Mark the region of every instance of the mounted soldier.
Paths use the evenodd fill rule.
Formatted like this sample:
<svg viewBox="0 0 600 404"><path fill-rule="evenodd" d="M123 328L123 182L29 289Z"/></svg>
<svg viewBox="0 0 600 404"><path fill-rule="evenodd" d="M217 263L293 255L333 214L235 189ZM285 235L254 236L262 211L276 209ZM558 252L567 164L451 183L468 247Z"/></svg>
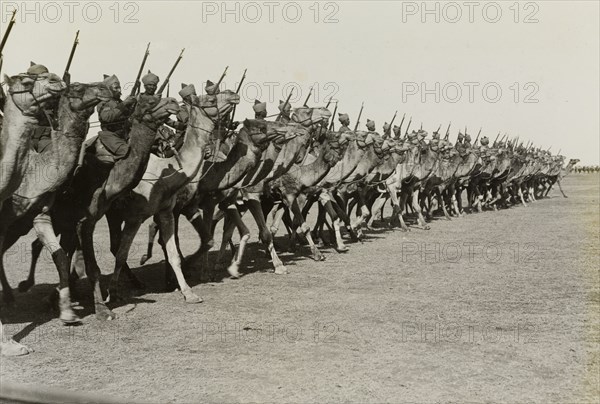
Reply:
<svg viewBox="0 0 600 404"><path fill-rule="evenodd" d="M109 163L113 163L125 157L129 150L128 140L129 120L137 101L135 97L130 95L125 100L121 100L121 87L119 79L114 75L110 76L104 75L104 84L111 90L113 97L111 100L102 102L97 106L98 115L101 127L96 143L96 155L99 160Z"/></svg>
<svg viewBox="0 0 600 404"><path fill-rule="evenodd" d="M258 120L264 121L267 116L267 106L266 102L260 102L259 100L255 100L253 107L252 107L255 114L255 119Z"/></svg>
<svg viewBox="0 0 600 404"><path fill-rule="evenodd" d="M349 127L350 123L350 119L348 114L344 113L338 113L339 117L338 118L341 125L341 126L338 132L343 133L351 130Z"/></svg>
<svg viewBox="0 0 600 404"><path fill-rule="evenodd" d="M385 122L383 126L383 139L391 137L391 126L389 123Z"/></svg>
<svg viewBox="0 0 600 404"><path fill-rule="evenodd" d="M173 156L180 148L183 144L189 118L190 114L190 108L194 101L194 99L197 95L194 85L181 83L181 89L178 93L182 99L179 111L176 115L176 120L170 119L167 121L166 126L161 127L157 133L156 143L152 146L152 152L163 158L168 158ZM174 131L170 130L168 127L174 128Z"/></svg>
<svg viewBox="0 0 600 404"><path fill-rule="evenodd" d="M154 74L149 70L147 74L143 76L141 80L145 91L138 96L139 98L146 97L154 97L158 88L158 84L160 80L158 76Z"/></svg>
<svg viewBox="0 0 600 404"><path fill-rule="evenodd" d="M35 127L31 128L31 145L33 149L39 153L41 153L48 149L52 144L51 132L53 128L56 128L58 124L57 119L57 110L60 97L46 103L44 110L40 111L38 118L38 123ZM26 74L30 76L36 76L49 73L48 69L43 65L30 62L30 66L27 71Z"/></svg>
<svg viewBox="0 0 600 404"><path fill-rule="evenodd" d="M466 147L470 148L472 147L471 142L471 136L469 134L465 134L463 143ZM460 132L459 135L460 137Z"/></svg>
<svg viewBox="0 0 600 404"><path fill-rule="evenodd" d="M376 126L375 122L369 119L367 119L366 127L369 132L375 132L376 128Z"/></svg>
<svg viewBox="0 0 600 404"><path fill-rule="evenodd" d="M290 122L291 120L291 116L290 116L292 108L291 104L286 100L287 101L280 100L280 104L279 104L278 108L280 111L280 113L276 120L276 122L281 122L286 124Z"/></svg>

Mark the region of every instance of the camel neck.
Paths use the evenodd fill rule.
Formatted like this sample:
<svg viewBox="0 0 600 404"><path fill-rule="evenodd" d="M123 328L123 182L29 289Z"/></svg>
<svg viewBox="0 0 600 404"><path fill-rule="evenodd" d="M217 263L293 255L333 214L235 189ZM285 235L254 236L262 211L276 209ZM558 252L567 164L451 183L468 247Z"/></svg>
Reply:
<svg viewBox="0 0 600 404"><path fill-rule="evenodd" d="M28 166L27 161L29 156L30 142L30 129L38 122L35 118L23 115L21 111L14 103L10 95L6 100L2 130L0 134L0 201L6 199L18 188Z"/></svg>

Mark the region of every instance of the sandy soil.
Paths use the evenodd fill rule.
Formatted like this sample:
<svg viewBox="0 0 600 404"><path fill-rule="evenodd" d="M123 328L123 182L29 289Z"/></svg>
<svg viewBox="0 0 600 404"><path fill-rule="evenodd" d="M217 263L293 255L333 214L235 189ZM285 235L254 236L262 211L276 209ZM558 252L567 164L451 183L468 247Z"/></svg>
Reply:
<svg viewBox="0 0 600 404"><path fill-rule="evenodd" d="M199 305L185 305L179 292L162 293L162 253L158 249L153 260L136 271L146 284L146 293L130 296L116 308L118 320L100 324L89 311L89 300L81 302L88 307L81 327L64 327L46 307L44 300L58 278L48 253L42 257L36 287L26 294L16 293L16 305L1 310L8 331L37 352L23 358L1 358L0 371L2 382L36 383L78 391L98 392L123 399L153 402L506 402L599 402L599 255L599 175L573 174L563 182L568 200L553 190L552 197L524 207L472 215L450 221L434 220L431 231L414 230L409 233L381 229L370 233L365 243L350 244L350 252L342 255L325 248L326 262L310 261L306 247L299 255L281 254L291 274L281 277L265 271L271 266L258 246L254 232L242 279L208 283L197 273L191 282L205 301ZM15 287L25 276L29 265L30 236L22 239L5 258L9 281ZM111 274L113 262L109 252L106 228L103 222L96 236L103 273ZM136 268L147 241L145 226L138 236L129 264ZM183 251L191 254L198 239L187 223L182 224ZM88 290L84 280L79 285L81 293Z"/></svg>

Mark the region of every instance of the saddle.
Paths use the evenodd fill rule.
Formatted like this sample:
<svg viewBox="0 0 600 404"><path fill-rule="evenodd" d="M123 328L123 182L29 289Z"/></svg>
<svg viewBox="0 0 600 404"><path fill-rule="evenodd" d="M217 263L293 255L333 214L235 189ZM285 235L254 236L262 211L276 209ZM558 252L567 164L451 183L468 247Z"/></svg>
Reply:
<svg viewBox="0 0 600 404"><path fill-rule="evenodd" d="M94 156L98 162L99 162L103 165L112 167L118 161L128 156L129 146L124 140L115 140L120 139L114 132L106 131L100 131L97 136L93 137L87 142L86 153Z"/></svg>

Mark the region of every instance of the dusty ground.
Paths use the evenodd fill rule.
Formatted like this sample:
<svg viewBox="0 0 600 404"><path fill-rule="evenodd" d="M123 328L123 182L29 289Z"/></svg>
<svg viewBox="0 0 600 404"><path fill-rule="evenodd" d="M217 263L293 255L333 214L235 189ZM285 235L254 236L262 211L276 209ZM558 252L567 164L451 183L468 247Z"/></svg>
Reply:
<svg viewBox="0 0 600 404"><path fill-rule="evenodd" d="M341 402L599 402L599 175L573 175L565 180L564 189L571 197L565 200L553 191L551 198L521 208L471 215L451 221L435 220L430 231L376 231L362 244L353 244L345 256L326 249L327 262L319 263L292 254L281 254L291 273L284 277L265 272L269 264L254 243L250 248L244 278L213 283L193 281L195 291L204 298L204 304L186 306L178 293L161 293L161 253L136 273L147 283L147 293L131 298L115 309L120 317L114 322L100 323L87 311L81 327L64 327L45 308L43 300L57 277L49 256L43 256L36 287L26 294L18 294L15 307L1 309L8 330L37 351L24 358L1 358L1 382L39 383L78 391L94 391L121 398L153 402ZM9 280L15 287L28 270L29 237L13 248L6 260ZM105 274L113 271L104 223L96 236ZM198 240L187 224L183 225L184 252L192 252ZM145 227L136 241L130 264L136 267L146 241Z"/></svg>

